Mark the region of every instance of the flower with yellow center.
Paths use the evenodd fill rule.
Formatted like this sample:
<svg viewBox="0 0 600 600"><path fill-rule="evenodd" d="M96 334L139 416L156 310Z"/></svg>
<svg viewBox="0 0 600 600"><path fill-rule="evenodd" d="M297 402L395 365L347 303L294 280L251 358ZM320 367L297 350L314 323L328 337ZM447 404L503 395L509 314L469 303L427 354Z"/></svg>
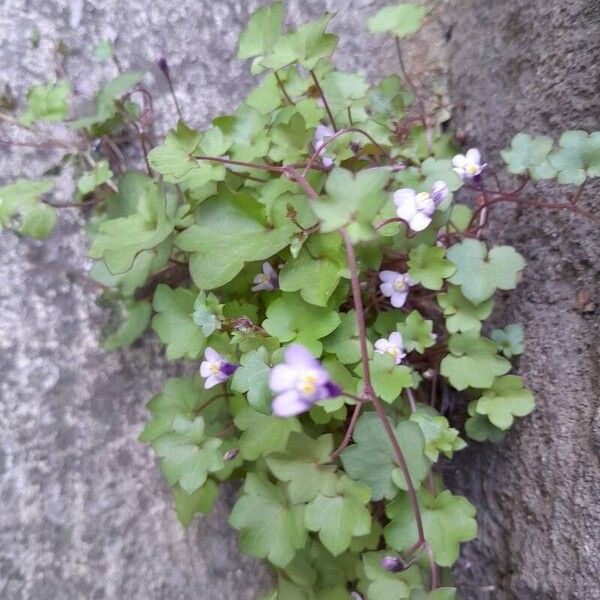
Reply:
<svg viewBox="0 0 600 600"><path fill-rule="evenodd" d="M402 335L397 331L390 334L389 338L382 338L376 341L374 345L375 351L380 354L388 354L392 356L395 364L400 364L405 356Z"/></svg>
<svg viewBox="0 0 600 600"><path fill-rule="evenodd" d="M383 295L390 298L390 302L395 308L399 308L403 306L409 293L409 288L412 283L407 273L401 273L393 271L384 270L379 273L379 276L382 283L380 285L380 290Z"/></svg>
<svg viewBox="0 0 600 600"><path fill-rule="evenodd" d="M459 154L453 157L452 162L454 171L464 179L471 180L479 176L487 164L481 164L481 156L479 150L475 148L472 148L467 151L465 155Z"/></svg>

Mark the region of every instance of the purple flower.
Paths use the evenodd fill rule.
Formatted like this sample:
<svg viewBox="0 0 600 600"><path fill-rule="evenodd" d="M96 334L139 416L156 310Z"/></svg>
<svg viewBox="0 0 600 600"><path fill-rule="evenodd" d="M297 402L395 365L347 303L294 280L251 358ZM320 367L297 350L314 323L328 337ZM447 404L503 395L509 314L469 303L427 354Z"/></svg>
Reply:
<svg viewBox="0 0 600 600"><path fill-rule="evenodd" d="M448 195L448 188L444 181L437 181L430 192L422 192L418 193L414 190L409 188L403 188L396 191L393 196L393 200L397 207L397 216L407 222L411 230L416 231L421 231L428 227L431 222L435 210Z"/></svg>
<svg viewBox="0 0 600 600"><path fill-rule="evenodd" d="M238 366L227 361L223 356L218 353L211 347L207 347L204 356L205 360L200 364L200 376L206 379L204 386L206 390L216 385L224 382L237 370Z"/></svg>
<svg viewBox="0 0 600 600"><path fill-rule="evenodd" d="M383 557L380 561L381 567L387 571L394 573L400 572L404 570L405 566L399 556L388 556Z"/></svg>
<svg viewBox="0 0 600 600"><path fill-rule="evenodd" d="M275 290L278 286L278 281L277 274L273 268L268 262L264 262L262 266L262 272L256 275L253 281L252 291L269 290Z"/></svg>
<svg viewBox="0 0 600 600"><path fill-rule="evenodd" d="M476 148L472 148L467 151L465 155L460 154L453 156L452 163L454 166L453 170L463 179L473 180L479 176L487 164L481 164L481 156L479 150Z"/></svg>
<svg viewBox="0 0 600 600"><path fill-rule="evenodd" d="M269 386L272 391L278 394L272 403L273 413L279 417L293 416L309 410L315 403L339 395L341 391L339 387L331 381L329 374L304 346L297 344L293 344L285 350L285 362L270 369Z"/></svg>
<svg viewBox="0 0 600 600"><path fill-rule="evenodd" d="M406 300L409 290L409 288L413 283L407 273L401 273L393 271L385 270L379 273L380 280L383 282L380 285L380 290L383 295L390 298L390 301L393 307L398 308L402 307Z"/></svg>
<svg viewBox="0 0 600 600"><path fill-rule="evenodd" d="M400 364L406 355L404 351L403 339L400 333L396 331L390 334L389 338L382 338L376 341L374 345L375 351L380 354L390 354L394 359L395 364Z"/></svg>
<svg viewBox="0 0 600 600"><path fill-rule="evenodd" d="M325 152L326 148L324 147L326 139L334 135L335 131L331 128L325 125L319 124L316 129L313 142L315 150L321 158L322 163L324 167L329 168L334 164L334 159L326 155Z"/></svg>

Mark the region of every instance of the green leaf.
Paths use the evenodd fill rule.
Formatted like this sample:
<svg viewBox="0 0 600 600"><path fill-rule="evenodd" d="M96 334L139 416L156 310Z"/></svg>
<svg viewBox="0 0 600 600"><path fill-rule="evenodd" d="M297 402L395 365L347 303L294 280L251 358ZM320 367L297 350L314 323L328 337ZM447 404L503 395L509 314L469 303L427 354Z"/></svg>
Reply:
<svg viewBox="0 0 600 600"><path fill-rule="evenodd" d="M91 116L75 120L70 125L73 129L88 128L101 125L114 118L116 114L117 100L133 87L142 81L144 77L144 72L131 72L121 74L107 82L98 92L95 99L95 114Z"/></svg>
<svg viewBox="0 0 600 600"><path fill-rule="evenodd" d="M287 494L294 504L312 501L320 493L327 494L335 493L337 482L334 465L328 464L333 447L333 439L331 434L323 435L315 440L302 433L291 432L285 452L272 453L267 456L266 462L273 475L281 481L288 483Z"/></svg>
<svg viewBox="0 0 600 600"><path fill-rule="evenodd" d="M167 135L162 145L153 148L148 156L149 165L157 172L161 174L166 182L186 185L191 189L200 188L212 181L220 181L225 178L226 170L224 165L216 162L195 159L192 155L206 155L219 156L225 153L231 144L223 135L220 130L215 128L206 133L203 138L200 133L188 128L181 120L175 130L171 130Z"/></svg>
<svg viewBox="0 0 600 600"><path fill-rule="evenodd" d="M218 495L218 488L215 482L210 479L208 479L203 486L191 494L189 494L177 485L173 490L174 500L176 513L181 524L185 527L189 526L194 518L195 514L200 513L205 515L211 512Z"/></svg>
<svg viewBox="0 0 600 600"><path fill-rule="evenodd" d="M109 40L102 40L95 45L92 49L92 52L99 61L104 62L112 58L115 52L112 42Z"/></svg>
<svg viewBox="0 0 600 600"><path fill-rule="evenodd" d="M558 170L557 181L563 184L581 185L587 177L600 177L600 132L588 133L578 130L564 132L559 141L559 149L553 152L549 157L550 163Z"/></svg>
<svg viewBox="0 0 600 600"><path fill-rule="evenodd" d="M159 437L151 444L161 459L161 469L170 487L179 482L182 489L190 495L205 483L208 473L220 470L224 465L222 456L219 450L222 440L215 438L206 438L204 431L204 421L202 417L191 420L178 414L174 419L172 425L172 431L164 434Z"/></svg>
<svg viewBox="0 0 600 600"><path fill-rule="evenodd" d="M231 384L232 389L246 394L249 404L257 411L269 415L271 414L271 410L270 401L272 396L268 384L270 370L269 361L269 354L266 348L260 347L257 349L249 352L243 355L241 359L241 364L233 376Z"/></svg>
<svg viewBox="0 0 600 600"><path fill-rule="evenodd" d="M202 329L204 336L208 337L217 330L222 329L223 309L218 300L214 294L209 294L207 298L205 291L201 291L194 302L194 310L192 319L195 324Z"/></svg>
<svg viewBox="0 0 600 600"><path fill-rule="evenodd" d="M341 168L334 168L329 175L326 184L327 197L321 198L312 204L315 214L322 220L321 231L326 232L334 231L352 222L357 222L363 224L369 224L377 214L387 200L387 194L383 191L389 179L389 170L381 169L369 169L354 173Z"/></svg>
<svg viewBox="0 0 600 600"><path fill-rule="evenodd" d="M435 344L435 336L432 332L433 322L429 320L425 320L418 311L414 310L406 317L405 322L398 325L398 329L402 335L405 348L408 352L414 351L422 353L428 348Z"/></svg>
<svg viewBox="0 0 600 600"><path fill-rule="evenodd" d="M68 108L67 99L71 92L71 87L67 81L59 81L56 83L50 83L32 87L27 94L28 107L20 117L20 121L23 125L28 126L41 121L56 122L65 120L68 114Z"/></svg>
<svg viewBox="0 0 600 600"><path fill-rule="evenodd" d="M193 321L194 303L196 295L192 290L182 288L172 289L161 283L156 289L153 302L153 307L157 314L153 317L152 326L161 340L166 346L166 355L169 360L185 357L193 359L197 358L205 347L205 337L202 331Z"/></svg>
<svg viewBox="0 0 600 600"><path fill-rule="evenodd" d="M341 455L341 460L345 470L350 477L368 486L372 491L372 500L391 499L397 495L399 489L407 489L407 484L398 465L395 453L382 424L375 413L369 412L363 414L358 420L353 437L355 443L347 448ZM394 426L396 438L405 458L413 484L418 485L427 475L430 464L424 453L425 442L419 426L413 422L401 421Z"/></svg>
<svg viewBox="0 0 600 600"><path fill-rule="evenodd" d="M384 7L368 20L368 25L370 33L383 33L390 32L401 38L414 34L421 28L423 19L427 12L427 6L410 3L394 5Z"/></svg>
<svg viewBox="0 0 600 600"><path fill-rule="evenodd" d="M293 418L281 419L258 412L249 406L245 406L236 416L234 420L235 424L243 433L240 438L240 453L245 460L254 460L274 452L284 451L290 435L293 431L300 432L301 427L297 419Z"/></svg>
<svg viewBox="0 0 600 600"><path fill-rule="evenodd" d="M426 444L425 449L425 454L433 464L438 461L440 451L448 458L452 458L454 452L462 449L466 447L466 443L459 436L459 431L449 426L448 420L442 416L432 415L424 412L411 413L410 420L418 424L424 436Z"/></svg>
<svg viewBox="0 0 600 600"><path fill-rule="evenodd" d="M508 358L511 358L516 355L522 354L524 350L523 346L524 336L523 327L519 324L509 324L503 329L494 329L491 334L491 339L497 344L497 348Z"/></svg>
<svg viewBox="0 0 600 600"><path fill-rule="evenodd" d="M459 543L476 538L477 532L477 525L474 517L476 508L465 498L453 495L449 490L445 490L435 498L426 492L419 492L418 495L425 537L432 550L435 562L440 566L449 567L459 558ZM384 534L387 544L399 551L406 550L417 541L417 533L413 510L406 494L402 494L397 500L387 506L386 513L391 520L390 524L385 527Z"/></svg>
<svg viewBox="0 0 600 600"><path fill-rule="evenodd" d="M453 284L460 285L462 293L466 299L474 304L478 304L490 298L496 289L508 290L517 286L520 271L525 267L525 262L522 256L509 246L496 246L488 252L484 243L473 239L467 239L462 242L451 247L447 251L447 258L456 265L457 269L455 273L449 280Z"/></svg>
<svg viewBox="0 0 600 600"><path fill-rule="evenodd" d="M493 308L493 300L489 299L479 304L473 304L462 295L460 287L449 285L448 292L437 295L437 301L443 312L446 317L446 326L450 334L451 333L472 331L479 333L481 329L481 322L490 316Z"/></svg>
<svg viewBox="0 0 600 600"><path fill-rule="evenodd" d="M450 336L448 347L450 353L441 361L441 374L448 378L452 386L460 391L468 387L481 388L490 388L496 376L502 375L509 371L511 367L510 362L504 358L497 355L495 344L486 338L480 337L474 330L461 334L454 334Z"/></svg>
<svg viewBox="0 0 600 600"><path fill-rule="evenodd" d="M80 177L77 182L77 190L84 196L95 190L96 188L112 179L113 174L107 161L100 161L95 165L93 170Z"/></svg>
<svg viewBox="0 0 600 600"><path fill-rule="evenodd" d="M345 364L354 364L359 362L361 355L357 324L355 311L352 310L347 313L340 313L340 325L330 334L322 340L324 351L335 354L340 361Z"/></svg>
<svg viewBox="0 0 600 600"><path fill-rule="evenodd" d="M163 192L158 185L146 178L137 188L138 194L135 200L136 205L128 208L132 212L126 216L121 216L102 221L99 226L97 235L93 241L88 254L93 258L103 258L111 274L120 274L129 270L132 266L137 255L142 251L154 248L163 242L173 231L174 223L166 212L166 199ZM124 178L121 182L119 188L120 195L125 194L124 186L129 185Z"/></svg>
<svg viewBox="0 0 600 600"><path fill-rule="evenodd" d="M534 397L531 391L523 387L523 382L521 377L514 375L506 375L496 379L490 389L485 391L474 407L478 414L486 415L492 424L503 430L510 428L515 416L522 417L532 412L535 406Z"/></svg>
<svg viewBox="0 0 600 600"><path fill-rule="evenodd" d="M334 556L338 556L348 548L353 537L367 535L371 529L371 513L365 505L369 502L370 496L369 488L346 477L342 476L338 481L335 490L331 490L326 493L321 493L308 504L305 513L305 525L311 531L318 532L320 541Z"/></svg>
<svg viewBox="0 0 600 600"><path fill-rule="evenodd" d="M321 354L322 344L318 340L332 332L340 323L340 318L337 312L309 304L303 301L298 294L287 293L270 303L266 313L267 318L262 324L263 328L272 336L278 338L281 343L296 341L314 351L317 356Z"/></svg>
<svg viewBox="0 0 600 600"><path fill-rule="evenodd" d="M261 7L253 13L246 27L242 32L239 39L238 54L238 59L245 59L258 56L261 57L273 47L282 34L283 16L283 2L275 2L275 3Z"/></svg>
<svg viewBox="0 0 600 600"><path fill-rule="evenodd" d="M441 587L428 592L421 589L415 589L411 590L410 600L455 600L457 591L456 588L445 587Z"/></svg>
<svg viewBox="0 0 600 600"><path fill-rule="evenodd" d="M494 443L501 441L505 436L505 432L494 425L490 422L487 416L478 414L476 408L477 400L468 404L468 414L470 415L465 424L465 430L468 436L472 439L479 442L490 441Z"/></svg>
<svg viewBox="0 0 600 600"><path fill-rule="evenodd" d="M188 228L176 238L176 245L182 250L193 253L190 260L190 271L193 281L199 288L207 290L217 288L231 281L244 267L246 262L265 260L278 252L288 245L294 228L291 223L275 229L268 229L232 197L216 197L205 200L196 211L197 224Z"/></svg>
<svg viewBox="0 0 600 600"><path fill-rule="evenodd" d="M337 36L324 32L333 16L327 12L318 20L305 24L293 32L288 33L279 38L277 42L271 46L271 52L262 60L261 65L266 68L277 70L291 64L296 63L308 70L314 69L320 60L330 56L333 52L337 44Z"/></svg>
<svg viewBox="0 0 600 600"><path fill-rule="evenodd" d="M382 400L389 403L393 402L401 393L403 389L411 386L413 382L411 369L404 365L395 365L393 357L389 354L383 354L375 353L369 362L372 381L375 392Z"/></svg>
<svg viewBox="0 0 600 600"><path fill-rule="evenodd" d="M38 240L45 239L52 231L57 222L56 209L41 201L41 196L53 189L54 183L49 179L43 179L35 181L19 179L13 183L0 188L0 225L4 228L11 229L24 235L28 235Z"/></svg>
<svg viewBox="0 0 600 600"><path fill-rule="evenodd" d="M307 127L304 118L298 113L294 113L287 123L280 123L273 127L271 134L272 145L268 155L274 162L293 163L299 161L307 156L309 145L313 137L314 130Z"/></svg>
<svg viewBox="0 0 600 600"><path fill-rule="evenodd" d="M242 551L250 555L266 558L277 567L283 568L293 559L296 551L305 546L307 533L304 523L304 505L289 506L281 486L274 485L260 475L248 473L244 487L244 492L233 507L229 519L230 525L240 531L239 543Z"/></svg>
<svg viewBox="0 0 600 600"><path fill-rule="evenodd" d="M339 283L342 267L336 262L327 257L315 258L311 255L308 249L304 247L300 252L297 258L288 261L279 274L279 286L282 291L289 292L299 291L302 298L310 304L325 307L329 299Z"/></svg>
<svg viewBox="0 0 600 600"><path fill-rule="evenodd" d="M121 310L121 318L118 326L114 328L109 332L105 332L102 341L102 347L107 350L115 350L130 345L142 335L149 325L152 311L151 303L148 300L140 301L131 300L118 303Z"/></svg>
<svg viewBox="0 0 600 600"><path fill-rule="evenodd" d="M416 283L420 283L424 287L431 290L439 290L443 287L444 280L454 274L456 270L456 266L448 260L444 258L445 249L438 247L421 244L410 251L408 263L409 268L408 272L412 280Z"/></svg>
<svg viewBox="0 0 600 600"><path fill-rule="evenodd" d="M519 133L513 138L510 148L502 151L501 155L503 159L507 164L507 169L510 173L517 174L522 174L529 172L533 180L538 180L551 178L556 175L556 171L548 159L553 144L551 139L545 136L539 136L532 138L528 135L524 133Z"/></svg>

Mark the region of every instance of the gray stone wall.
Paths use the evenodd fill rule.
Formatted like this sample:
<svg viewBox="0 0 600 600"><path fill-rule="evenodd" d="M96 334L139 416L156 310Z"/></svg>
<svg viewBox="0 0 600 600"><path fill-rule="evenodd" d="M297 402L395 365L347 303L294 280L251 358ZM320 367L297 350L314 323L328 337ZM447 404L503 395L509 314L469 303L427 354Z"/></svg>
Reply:
<svg viewBox="0 0 600 600"><path fill-rule="evenodd" d="M497 322L523 322L527 343L518 368L537 395L537 410L499 445L472 448L455 461L453 483L478 506L479 539L465 547L458 571L463 598L505 600L567 600L600 598L600 371L598 338L600 333L600 240L599 227L569 213L504 208L495 212L493 238L514 244L529 261L523 281L507 303L502 300ZM581 128L589 131L600 130L600 2L596 0L453 0L444 20L449 36L449 64L452 101L456 104L455 127L467 134L467 144L478 146L494 167L500 163L498 153L519 130L558 138L563 130ZM599 214L600 182L594 179L586 191L584 205ZM540 185L537 195L547 201L562 198Z"/></svg>
<svg viewBox="0 0 600 600"><path fill-rule="evenodd" d="M180 374L188 367L167 363L151 333L132 348L111 354L100 350L98 342L104 313L93 303L98 291L85 280L86 242L81 230L82 222L72 211L62 211L60 228L44 243L36 243L2 232L0 238L0 598L8 600L182 600L255 599L270 580L259 563L241 556L226 521L231 498L223 498L212 517L198 520L185 532L178 522L152 452L136 440L146 419L145 404L168 376ZM247 67L235 58L238 34L259 2L242 0L208 2L203 0L117 1L84 0L0 1L0 90L8 82L21 99L30 85L46 81L56 66L49 38L61 38L72 51L65 64L79 95L91 99L101 81L115 74L113 66L95 63L90 50L100 39L116 39L117 54L126 68L148 70L147 85L155 92L156 140L175 122L175 110L153 62L162 53L168 58L185 116L192 126L205 127L211 118L232 109L248 93L252 81ZM372 76L391 70L392 45L366 37L366 18L383 3L363 0L297 1L288 2L289 21L297 23L330 9L339 11L333 28L341 34L340 64L348 68L365 68ZM0 184L19 176L40 176L54 156L34 148L0 146ZM32 51L28 36L35 26L45 35L39 48ZM66 177L55 200L68 201L69 184ZM2 125L0 138L14 137L14 132Z"/></svg>

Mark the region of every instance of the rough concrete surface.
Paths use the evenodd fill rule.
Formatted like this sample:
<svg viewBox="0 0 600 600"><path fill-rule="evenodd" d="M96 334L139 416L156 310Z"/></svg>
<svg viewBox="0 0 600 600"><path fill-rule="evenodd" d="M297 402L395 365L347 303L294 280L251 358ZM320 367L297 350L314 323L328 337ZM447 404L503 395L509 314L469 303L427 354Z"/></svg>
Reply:
<svg viewBox="0 0 600 600"><path fill-rule="evenodd" d="M496 318L500 325L514 320L525 325L526 349L518 368L537 395L537 410L498 446L473 447L455 461L452 482L478 506L479 539L465 547L458 572L463 598L505 600L597 600L600 596L600 374L598 343L600 331L600 234L597 226L569 213L506 209L496 211L493 239L514 244L529 261L523 281ZM456 106L455 126L466 133L468 145L477 145L491 164L500 165L499 152L519 130L558 138L563 130L581 128L589 131L600 130L600 2L596 0L506 0L500 1L454 0L444 20L449 39L451 97ZM582 202L598 215L599 180L591 182ZM538 197L551 201L562 198L540 186Z"/></svg>
<svg viewBox="0 0 600 600"><path fill-rule="evenodd" d="M145 404L168 376L181 373L185 366L166 363L151 334L133 348L111 354L101 350L98 343L103 313L93 302L97 291L84 282L86 245L79 218L63 210L60 228L44 243L34 243L3 232L0 239L0 598L8 600L102 600L184 600L253 599L270 580L258 562L240 556L234 533L226 526L229 499L224 499L210 518L198 520L185 532L176 520L169 493L160 475L152 452L136 440L146 418ZM56 67L49 38L61 37L72 51L65 65L79 95L91 99L101 81L115 74L112 66L99 64L91 58L91 46L103 39L115 39L119 58L126 68L148 70L147 86L155 92L156 139L175 122L173 106L152 61L160 54L167 56L184 112L192 126L204 127L213 116L231 109L245 96L252 81L247 66L235 60L238 33L258 2L241 0L210 2L205 0L113 1L95 0L0 1L0 90L8 82L21 99L29 85L44 82ZM289 21L298 23L327 9L340 11L333 26L341 35L340 64L348 68L362 67L371 75L392 71L393 44L366 36L366 20L383 2L371 0L288 1ZM40 176L53 157L35 149L0 145L0 183L18 176ZM45 35L39 49L32 51L28 36L35 25ZM68 201L66 183L54 200ZM10 137L14 133L3 125L0 138Z"/></svg>

